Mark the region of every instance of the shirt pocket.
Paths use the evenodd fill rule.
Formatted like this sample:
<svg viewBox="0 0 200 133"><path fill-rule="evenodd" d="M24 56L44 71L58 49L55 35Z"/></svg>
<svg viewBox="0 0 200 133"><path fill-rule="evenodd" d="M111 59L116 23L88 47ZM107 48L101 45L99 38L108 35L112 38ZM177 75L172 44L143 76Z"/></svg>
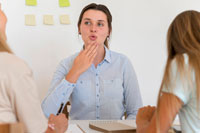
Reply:
<svg viewBox="0 0 200 133"><path fill-rule="evenodd" d="M121 100L123 99L123 88L122 83L123 83L121 79L112 79L108 80L103 80L103 90L105 98L108 98L111 99L109 98Z"/></svg>
<svg viewBox="0 0 200 133"><path fill-rule="evenodd" d="M91 90L92 90L91 87L91 81L87 80L78 80L76 84L76 88L75 86L72 97L74 100L81 102L82 100L86 101L89 100L90 94L92 93Z"/></svg>

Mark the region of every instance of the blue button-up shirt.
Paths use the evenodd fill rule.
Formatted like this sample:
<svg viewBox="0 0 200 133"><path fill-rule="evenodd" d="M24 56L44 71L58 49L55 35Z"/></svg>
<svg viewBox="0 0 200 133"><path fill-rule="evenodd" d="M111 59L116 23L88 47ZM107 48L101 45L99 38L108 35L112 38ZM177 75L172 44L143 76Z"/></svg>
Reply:
<svg viewBox="0 0 200 133"><path fill-rule="evenodd" d="M124 116L124 112L128 113L127 114L127 119L135 119L137 114L138 108L142 107L142 103L141 96L139 89L137 78L131 63L126 56L109 50L105 48L106 53L103 61L96 67L92 64L88 69L88 70L81 74L81 75L75 84L69 82L64 78L71 68L74 60L78 54L73 55L61 61L55 73L49 90L46 97L42 103L42 108L47 118L51 113L56 114L60 107L61 103L66 104L68 100L71 103L70 118L78 120L81 119L95 120L102 119L120 119Z"/></svg>

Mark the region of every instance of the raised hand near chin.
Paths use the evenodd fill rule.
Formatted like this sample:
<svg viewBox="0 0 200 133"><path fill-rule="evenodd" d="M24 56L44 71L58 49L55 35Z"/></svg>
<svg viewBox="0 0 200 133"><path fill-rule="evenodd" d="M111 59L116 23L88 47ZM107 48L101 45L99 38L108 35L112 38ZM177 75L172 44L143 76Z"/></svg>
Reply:
<svg viewBox="0 0 200 133"><path fill-rule="evenodd" d="M66 76L66 80L68 80L70 82L75 83L81 74L84 72L90 67L94 60L97 54L97 52L98 46L96 42L92 42L88 44L87 44L85 48L86 49L83 49L75 59L73 63L73 65L71 69L67 75Z"/></svg>

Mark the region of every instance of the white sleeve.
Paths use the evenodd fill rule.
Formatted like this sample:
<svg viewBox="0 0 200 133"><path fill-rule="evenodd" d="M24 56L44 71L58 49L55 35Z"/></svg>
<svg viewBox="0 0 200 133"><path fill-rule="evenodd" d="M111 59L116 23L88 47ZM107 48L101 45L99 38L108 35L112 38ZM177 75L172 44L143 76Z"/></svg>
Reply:
<svg viewBox="0 0 200 133"><path fill-rule="evenodd" d="M176 60L173 60L171 66L171 70L170 83L167 88L165 85L162 90L162 92L171 93L178 97L181 101L185 104L189 101L191 93L191 88L189 87L190 85L189 86L189 81L186 76L182 77L181 76L177 69L177 65L175 61Z"/></svg>

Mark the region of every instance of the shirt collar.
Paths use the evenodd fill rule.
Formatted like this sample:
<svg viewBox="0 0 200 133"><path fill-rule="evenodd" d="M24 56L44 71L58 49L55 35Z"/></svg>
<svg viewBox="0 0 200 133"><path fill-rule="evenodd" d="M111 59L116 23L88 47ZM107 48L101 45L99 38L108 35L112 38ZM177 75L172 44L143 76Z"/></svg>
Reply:
<svg viewBox="0 0 200 133"><path fill-rule="evenodd" d="M105 51L105 55L104 60L108 62L109 63L111 63L111 53L109 49L105 46L104 47Z"/></svg>

